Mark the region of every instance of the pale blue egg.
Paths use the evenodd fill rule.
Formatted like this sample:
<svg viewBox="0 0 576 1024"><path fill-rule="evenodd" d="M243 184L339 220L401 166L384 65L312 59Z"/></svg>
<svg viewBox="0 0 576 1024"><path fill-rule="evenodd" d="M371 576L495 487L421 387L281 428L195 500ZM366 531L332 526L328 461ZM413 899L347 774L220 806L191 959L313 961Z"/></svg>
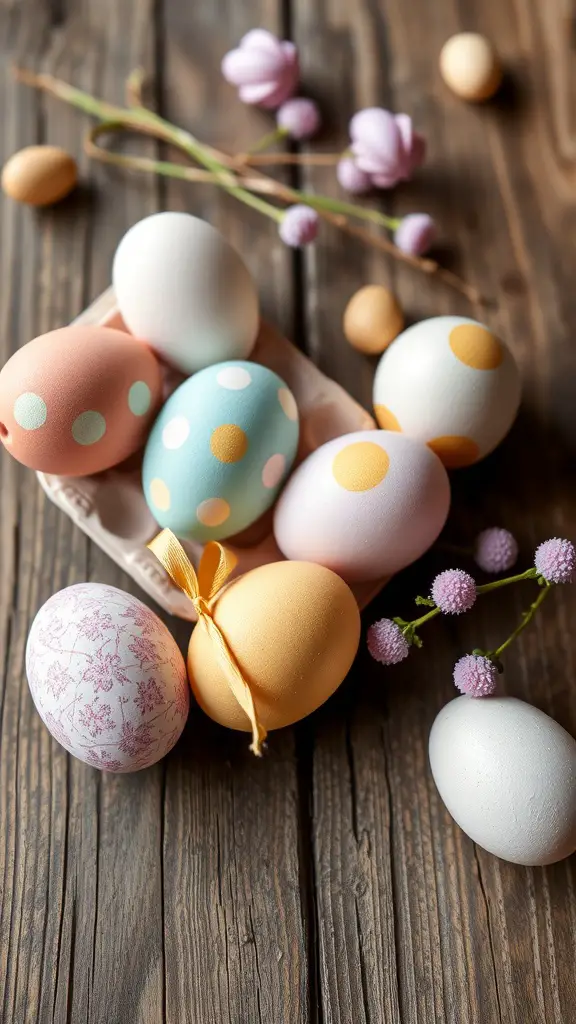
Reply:
<svg viewBox="0 0 576 1024"><path fill-rule="evenodd" d="M206 368L183 382L165 403L152 429L146 447L143 466L143 488L148 505L158 523L181 537L203 542L230 537L248 527L273 504L289 472L296 453L299 433L297 406L294 397L281 378L264 366L246 361L229 361Z"/></svg>

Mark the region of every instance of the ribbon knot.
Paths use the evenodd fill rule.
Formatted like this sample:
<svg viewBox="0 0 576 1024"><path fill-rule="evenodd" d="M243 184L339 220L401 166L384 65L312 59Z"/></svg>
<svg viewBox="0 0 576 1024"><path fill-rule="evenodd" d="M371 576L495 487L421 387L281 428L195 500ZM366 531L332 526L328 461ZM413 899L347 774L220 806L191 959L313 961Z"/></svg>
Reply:
<svg viewBox="0 0 576 1024"><path fill-rule="evenodd" d="M175 584L191 599L199 620L203 622L214 645L230 690L249 720L252 733L251 751L258 756L262 756L262 745L267 735L266 730L259 720L250 687L225 637L214 620L210 603L225 584L237 563L236 556L218 542L212 541L206 544L199 565L197 573L177 538L169 529L165 529L147 546L161 563Z"/></svg>

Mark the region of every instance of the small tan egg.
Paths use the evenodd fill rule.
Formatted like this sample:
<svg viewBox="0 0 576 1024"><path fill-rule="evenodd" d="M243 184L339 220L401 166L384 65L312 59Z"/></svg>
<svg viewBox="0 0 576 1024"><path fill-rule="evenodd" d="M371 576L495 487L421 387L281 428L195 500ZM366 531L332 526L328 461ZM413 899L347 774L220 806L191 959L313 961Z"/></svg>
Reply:
<svg viewBox="0 0 576 1024"><path fill-rule="evenodd" d="M34 206L48 206L60 200L70 193L77 183L77 167L74 158L61 148L47 145L27 146L13 155L4 166L1 180L3 192L13 199Z"/></svg>
<svg viewBox="0 0 576 1024"><path fill-rule="evenodd" d="M439 61L442 78L451 91L461 98L473 102L480 102L491 98L499 88L502 80L502 69L496 52L491 42L479 33L464 32L452 36L443 46Z"/></svg>
<svg viewBox="0 0 576 1024"><path fill-rule="evenodd" d="M344 312L343 329L346 338L352 347L363 353L371 355L382 353L403 329L404 325L403 313L395 296L388 288L380 285L368 285L360 289L351 297Z"/></svg>

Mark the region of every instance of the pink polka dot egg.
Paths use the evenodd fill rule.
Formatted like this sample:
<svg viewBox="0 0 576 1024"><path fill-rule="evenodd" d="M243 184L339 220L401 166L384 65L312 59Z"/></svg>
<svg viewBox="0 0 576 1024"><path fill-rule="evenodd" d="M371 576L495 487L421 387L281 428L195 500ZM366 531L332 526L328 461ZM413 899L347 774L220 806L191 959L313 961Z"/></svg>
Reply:
<svg viewBox="0 0 576 1024"><path fill-rule="evenodd" d="M228 361L205 368L181 384L165 403L152 429L146 447L143 466L143 490L150 509L159 524L183 538L204 542L224 539L242 531L254 522L272 505L288 475L296 453L299 434L298 412L294 397L282 379L265 366L247 361Z"/></svg>
<svg viewBox="0 0 576 1024"><path fill-rule="evenodd" d="M47 333L27 343L11 357L0 372L0 438L8 451L24 465L46 473L73 476L95 474L123 461L143 446L160 402L162 385L160 365L148 346L125 332L106 327L73 325Z"/></svg>
<svg viewBox="0 0 576 1024"><path fill-rule="evenodd" d="M26 653L26 666L29 685L36 708L51 734L67 751L86 763L110 772L129 772L149 767L169 752L182 732L189 710L189 687L184 660L174 639L160 619L138 599L116 588L98 583L86 583L71 586L53 595L38 611L29 634Z"/></svg>
<svg viewBox="0 0 576 1024"><path fill-rule="evenodd" d="M349 583L373 580L392 575L417 559L433 544L443 527L449 511L450 489L447 473L439 458L424 443L395 432L379 430L355 432L333 439L314 451L293 473L275 508L274 534L282 553L289 559L319 563L334 571Z"/></svg>

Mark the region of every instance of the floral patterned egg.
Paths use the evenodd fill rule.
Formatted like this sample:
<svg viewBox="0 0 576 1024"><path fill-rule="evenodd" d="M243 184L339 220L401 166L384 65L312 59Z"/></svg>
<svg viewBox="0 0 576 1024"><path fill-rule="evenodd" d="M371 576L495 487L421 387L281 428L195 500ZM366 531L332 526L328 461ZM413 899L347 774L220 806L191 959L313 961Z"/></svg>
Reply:
<svg viewBox="0 0 576 1024"><path fill-rule="evenodd" d="M69 752L86 763L110 772L128 772L148 767L163 757L174 746L182 731L189 711L189 688L184 660L174 639L160 619L138 599L116 588L98 583L72 585L54 595L37 612L29 634L26 653L26 669L31 693L38 712L54 738Z"/></svg>

